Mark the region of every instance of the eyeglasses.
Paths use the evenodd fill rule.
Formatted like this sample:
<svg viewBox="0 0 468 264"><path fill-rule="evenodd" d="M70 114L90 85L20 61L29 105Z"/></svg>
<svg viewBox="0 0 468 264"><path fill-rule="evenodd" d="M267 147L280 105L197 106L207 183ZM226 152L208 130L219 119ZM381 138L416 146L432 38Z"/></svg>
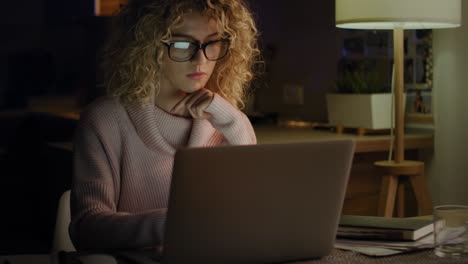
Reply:
<svg viewBox="0 0 468 264"><path fill-rule="evenodd" d="M203 44L194 42L186 41L167 41L169 42L160 41L167 46L169 58L177 62L185 62L193 59L198 51L199 49L203 50L203 54L208 60L213 61L219 60L226 56L231 42L227 39L218 39L220 40L209 41Z"/></svg>

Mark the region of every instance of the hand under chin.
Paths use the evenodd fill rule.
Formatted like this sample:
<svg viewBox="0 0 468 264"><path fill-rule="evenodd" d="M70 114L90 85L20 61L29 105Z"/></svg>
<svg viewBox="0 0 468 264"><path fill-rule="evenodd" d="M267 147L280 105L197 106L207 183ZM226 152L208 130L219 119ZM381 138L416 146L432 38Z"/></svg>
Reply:
<svg viewBox="0 0 468 264"><path fill-rule="evenodd" d="M194 92L186 94L171 110L170 113L179 116L187 117L191 117L195 119L205 119L211 116L207 113L205 111L212 101L214 97L214 93L207 89L202 88Z"/></svg>

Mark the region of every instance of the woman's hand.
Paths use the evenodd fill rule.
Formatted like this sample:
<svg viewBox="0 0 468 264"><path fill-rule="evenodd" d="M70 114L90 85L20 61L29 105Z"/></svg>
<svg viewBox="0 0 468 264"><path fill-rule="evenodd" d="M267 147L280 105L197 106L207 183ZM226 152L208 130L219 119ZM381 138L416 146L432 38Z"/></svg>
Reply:
<svg viewBox="0 0 468 264"><path fill-rule="evenodd" d="M187 117L190 116L195 119L205 119L210 117L210 115L204 111L210 104L214 97L214 93L207 89L203 88L193 93L187 95L172 108L170 112L175 115L183 116Z"/></svg>

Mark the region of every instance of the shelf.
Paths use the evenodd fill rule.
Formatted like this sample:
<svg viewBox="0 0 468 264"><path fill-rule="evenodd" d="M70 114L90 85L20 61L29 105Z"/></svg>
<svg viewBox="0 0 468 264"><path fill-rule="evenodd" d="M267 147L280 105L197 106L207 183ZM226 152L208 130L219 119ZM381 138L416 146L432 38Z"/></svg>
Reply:
<svg viewBox="0 0 468 264"><path fill-rule="evenodd" d="M432 123L433 121L433 117L431 114L413 113L407 113L406 116L406 122L413 122L428 123Z"/></svg>
<svg viewBox="0 0 468 264"><path fill-rule="evenodd" d="M425 83L406 83L405 85L405 89L423 90L430 90L431 88L431 86L429 84Z"/></svg>

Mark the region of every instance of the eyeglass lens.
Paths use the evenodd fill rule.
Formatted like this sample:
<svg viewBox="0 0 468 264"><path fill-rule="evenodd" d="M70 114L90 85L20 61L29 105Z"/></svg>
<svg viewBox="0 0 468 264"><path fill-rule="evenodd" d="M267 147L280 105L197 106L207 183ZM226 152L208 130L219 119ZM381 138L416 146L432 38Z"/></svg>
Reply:
<svg viewBox="0 0 468 264"><path fill-rule="evenodd" d="M228 48L228 42L221 40L209 42L200 46L194 43L186 41L176 41L170 43L169 52L170 58L177 61L186 61L191 59L196 53L200 49L202 49L205 56L208 60L216 60L220 59L226 55Z"/></svg>

